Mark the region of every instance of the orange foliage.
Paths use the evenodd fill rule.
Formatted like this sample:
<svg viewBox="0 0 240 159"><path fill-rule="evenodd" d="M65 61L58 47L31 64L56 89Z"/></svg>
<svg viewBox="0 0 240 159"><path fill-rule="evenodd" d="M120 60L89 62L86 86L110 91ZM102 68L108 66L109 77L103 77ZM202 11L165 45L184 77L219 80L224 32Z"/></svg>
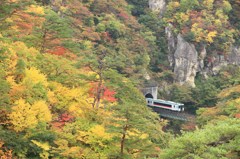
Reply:
<svg viewBox="0 0 240 159"><path fill-rule="evenodd" d="M2 109L1 111L0 109L0 125L3 125L8 123L7 118L8 120L7 114L8 114L6 110Z"/></svg>
<svg viewBox="0 0 240 159"><path fill-rule="evenodd" d="M235 118L239 118L240 120L240 113L236 114L235 113Z"/></svg>
<svg viewBox="0 0 240 159"><path fill-rule="evenodd" d="M116 93L116 92L109 89L105 86L103 86L99 89L102 89L102 97L101 99L105 101L110 102L112 103L117 101L118 100L114 97ZM95 97L97 90L97 83L94 83L92 88L91 87L89 91L90 97Z"/></svg>
<svg viewBox="0 0 240 159"><path fill-rule="evenodd" d="M74 54L69 51L69 50L62 46L57 46L55 47L51 50L46 51L51 54L57 55L58 56L62 56L68 59L73 60L77 58L77 55Z"/></svg>
<svg viewBox="0 0 240 159"><path fill-rule="evenodd" d="M82 32L83 37L89 40L94 41L100 41L101 40L100 35L96 32L94 32L91 28L87 28L86 30Z"/></svg>
<svg viewBox="0 0 240 159"><path fill-rule="evenodd" d="M11 98L11 101L15 101L16 99L20 99L19 98L24 96L26 89L26 87L22 85L16 85L12 86L12 87L9 94Z"/></svg>
<svg viewBox="0 0 240 159"><path fill-rule="evenodd" d="M41 17L39 17L33 16L28 13L26 13L22 11L17 11L11 18L16 25L20 32L19 38L20 37L31 34L34 27L40 27L44 21L45 19Z"/></svg>
<svg viewBox="0 0 240 159"><path fill-rule="evenodd" d="M84 17L90 17L88 16L92 14L88 9L87 7L83 6L79 7L79 8L76 12L76 14L81 16Z"/></svg>
<svg viewBox="0 0 240 159"><path fill-rule="evenodd" d="M129 20L129 17L128 13L127 13L123 11L121 11L118 15L119 18L123 20Z"/></svg>
<svg viewBox="0 0 240 159"><path fill-rule="evenodd" d="M71 115L67 113L65 113L61 114L58 118L57 121L52 122L52 124L51 124L53 128L58 129L62 129L63 126L68 122L72 122L74 119L75 118Z"/></svg>
<svg viewBox="0 0 240 159"><path fill-rule="evenodd" d="M9 150L3 146L4 144L5 143L0 140L0 159L15 159L15 157L13 157L12 152L12 150Z"/></svg>
<svg viewBox="0 0 240 159"><path fill-rule="evenodd" d="M67 49L61 46L58 46L54 48L51 50L46 51L51 54L58 55L58 56L63 55L67 52Z"/></svg>
<svg viewBox="0 0 240 159"><path fill-rule="evenodd" d="M64 113L60 116L59 121L62 122L69 122L73 120L75 118L73 116L67 113Z"/></svg>
<svg viewBox="0 0 240 159"><path fill-rule="evenodd" d="M105 41L110 42L112 41L112 39L109 33L107 32L102 32L101 35L101 39Z"/></svg>
<svg viewBox="0 0 240 159"><path fill-rule="evenodd" d="M109 102L115 102L118 100L113 96L117 93L114 91L112 91L106 88L105 90L104 88L103 99L104 100L105 100Z"/></svg>

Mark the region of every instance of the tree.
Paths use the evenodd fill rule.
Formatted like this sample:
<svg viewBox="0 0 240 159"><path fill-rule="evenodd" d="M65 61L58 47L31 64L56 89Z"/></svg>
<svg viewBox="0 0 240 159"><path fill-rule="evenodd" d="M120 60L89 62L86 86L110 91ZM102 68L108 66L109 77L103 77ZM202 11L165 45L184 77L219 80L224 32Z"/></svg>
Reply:
<svg viewBox="0 0 240 159"><path fill-rule="evenodd" d="M111 85L117 92L115 96L119 99L117 105L110 108L110 110L113 110L113 116L109 125L109 131L117 134L114 138L114 142L118 145L118 149L111 152L110 156L117 158L126 158L135 156L136 157L140 157L151 155L157 155L155 148L158 147L164 147L167 140L164 140L167 138L161 129L165 123L160 123L159 117L148 108L146 107L144 98L139 91L135 89L133 84L128 80L117 73L113 70L109 70L105 72L105 76L107 76L109 81L108 85Z"/></svg>
<svg viewBox="0 0 240 159"><path fill-rule="evenodd" d="M193 131L195 132L189 132L183 133L183 135L171 141L168 147L163 150L160 157L164 159L172 159L203 158L221 159L228 158L238 158L239 156L240 148L239 150L240 124L239 119L229 119L227 120L219 121L215 123L206 125L204 129Z"/></svg>
<svg viewBox="0 0 240 159"><path fill-rule="evenodd" d="M10 98L9 94L10 90L10 85L5 78L5 73L6 73L2 67L0 65L0 84L1 82L0 87L0 95L1 93L0 100L0 108L4 110L5 109L9 107L10 105Z"/></svg>
<svg viewBox="0 0 240 159"><path fill-rule="evenodd" d="M129 3L134 5L133 9L132 10L132 14L135 16L141 16L139 15L144 14L144 12L148 5L148 0L127 0L128 3L129 1Z"/></svg>
<svg viewBox="0 0 240 159"><path fill-rule="evenodd" d="M110 68L111 60L113 60L109 57L111 57L111 52L109 52L109 49L108 49L102 45L98 45L95 49L93 54L90 54L85 60L84 65L90 68L90 70L96 74L97 75L95 81L96 79L97 85L94 93L94 100L92 104L92 107L98 109L103 95L104 90L103 89L104 76L104 72L108 70Z"/></svg>
<svg viewBox="0 0 240 159"><path fill-rule="evenodd" d="M15 77L16 82L18 83L22 82L23 78L25 77L25 66L26 68L25 63L23 59L18 59L16 66Z"/></svg>
<svg viewBox="0 0 240 159"><path fill-rule="evenodd" d="M72 31L70 28L69 22L68 19L59 17L59 15L55 12L51 10L46 10L46 19L41 29L41 34L40 51L41 53L45 53L47 51L54 49L54 47L64 45L64 41L65 43L71 36L72 38Z"/></svg>

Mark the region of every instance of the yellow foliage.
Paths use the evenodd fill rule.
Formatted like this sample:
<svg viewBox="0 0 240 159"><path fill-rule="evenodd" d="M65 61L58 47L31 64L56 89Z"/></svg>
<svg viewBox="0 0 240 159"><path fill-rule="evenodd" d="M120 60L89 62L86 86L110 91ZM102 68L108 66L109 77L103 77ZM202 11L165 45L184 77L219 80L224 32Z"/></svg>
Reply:
<svg viewBox="0 0 240 159"><path fill-rule="evenodd" d="M50 150L50 146L48 142L44 142L44 143L36 141L37 140L31 140L33 143L42 149L46 151Z"/></svg>
<svg viewBox="0 0 240 159"><path fill-rule="evenodd" d="M29 13L34 13L40 15L44 15L45 13L44 12L44 8L39 6L34 5L30 5L27 9L26 12Z"/></svg>
<svg viewBox="0 0 240 159"><path fill-rule="evenodd" d="M25 45L25 43L21 42L17 41L19 42L15 42L12 44L12 48L16 51L19 56L26 57L28 59L32 60L34 56L35 55L39 54L39 51L32 47L30 47L30 48Z"/></svg>
<svg viewBox="0 0 240 159"><path fill-rule="evenodd" d="M223 21L224 20L227 18L222 9L217 9L215 15L220 19Z"/></svg>
<svg viewBox="0 0 240 159"><path fill-rule="evenodd" d="M232 7L230 3L228 2L230 1L224 0L223 1L223 9L227 12L228 12L232 10Z"/></svg>
<svg viewBox="0 0 240 159"><path fill-rule="evenodd" d="M171 11L172 11L178 8L179 6L180 8L180 3L176 1L174 2L169 2L168 7L167 9Z"/></svg>
<svg viewBox="0 0 240 159"><path fill-rule="evenodd" d="M209 10L212 10L213 8L213 4L214 0L204 0L203 3L205 7Z"/></svg>
<svg viewBox="0 0 240 159"><path fill-rule="evenodd" d="M64 108L70 112L75 116L81 116L82 114L82 109L84 108L91 107L90 102L89 104L88 99L90 99L88 95L88 90L89 90L87 85L81 86L83 87L71 88L73 89L62 86L60 83L55 82L51 82L51 84L50 84L53 89L52 92L48 92L49 101L57 107L62 109L63 108Z"/></svg>
<svg viewBox="0 0 240 159"><path fill-rule="evenodd" d="M181 18L183 22L185 22L189 20L189 15L186 14L181 12L180 15Z"/></svg>
<svg viewBox="0 0 240 159"><path fill-rule="evenodd" d="M29 84L35 84L40 83L44 85L45 86L49 85L48 84L46 76L43 74L37 69L33 67L29 68L31 69L27 69L25 70L26 76L23 81L24 83Z"/></svg>
<svg viewBox="0 0 240 159"><path fill-rule="evenodd" d="M195 23L192 25L191 32L193 32L194 33L196 42L200 42L200 41L204 40L205 36L206 32L205 34L206 31L205 31L200 27L199 26L197 23Z"/></svg>
<svg viewBox="0 0 240 159"><path fill-rule="evenodd" d="M17 84L14 78L14 76L8 76L6 79L8 83L12 86L17 86Z"/></svg>
<svg viewBox="0 0 240 159"><path fill-rule="evenodd" d="M22 131L27 128L33 128L40 122L47 122L51 121L52 117L51 113L46 104L44 101L39 101L35 102L32 106L28 103L25 102L25 100L21 99L15 102L16 106L15 106L11 109L13 110L12 113L9 114L9 118L14 130L18 132Z"/></svg>
<svg viewBox="0 0 240 159"><path fill-rule="evenodd" d="M112 134L106 132L104 127L101 125L97 125L93 127L87 132L81 131L78 132L78 135L77 140L79 140L87 144L89 144L93 146L93 147L97 146L104 147L108 146L106 144L106 142L111 140L112 136Z"/></svg>
<svg viewBox="0 0 240 159"><path fill-rule="evenodd" d="M50 149L51 148L48 142L44 142L44 143L36 141L37 140L31 140L32 142L40 148L43 149L43 150L44 151L39 154L41 158L42 159L49 159L49 153L48 152Z"/></svg>
<svg viewBox="0 0 240 159"><path fill-rule="evenodd" d="M236 92L240 92L240 85L238 85L225 89L218 94L218 98L224 98L230 95L231 93Z"/></svg>
<svg viewBox="0 0 240 159"><path fill-rule="evenodd" d="M210 44L211 43L213 42L213 38L216 37L217 33L216 31L213 31L209 32L206 38L206 42L207 40Z"/></svg>
<svg viewBox="0 0 240 159"><path fill-rule="evenodd" d="M82 45L83 45L85 50L91 50L93 47L93 43L92 42L88 40L84 40L82 43Z"/></svg>
<svg viewBox="0 0 240 159"><path fill-rule="evenodd" d="M97 138L107 139L111 139L111 134L107 133L106 134L105 128L101 125L98 125L94 126L94 127L90 129L90 131L93 135L94 133Z"/></svg>
<svg viewBox="0 0 240 159"><path fill-rule="evenodd" d="M83 112L81 108L78 103L74 103L70 105L69 108L69 112L73 115L79 117L83 115Z"/></svg>
<svg viewBox="0 0 240 159"><path fill-rule="evenodd" d="M5 21L7 23L13 23L14 22L13 19L9 18L6 18Z"/></svg>
<svg viewBox="0 0 240 159"><path fill-rule="evenodd" d="M37 118L39 122L50 122L52 119L52 115L45 101L36 101L32 106L31 110L32 109L35 113L36 111L36 118Z"/></svg>
<svg viewBox="0 0 240 159"><path fill-rule="evenodd" d="M189 20L189 15L186 13L184 13L180 12L182 13L177 13L174 17L179 24L181 25L185 23Z"/></svg>
<svg viewBox="0 0 240 159"><path fill-rule="evenodd" d="M6 43L0 42L0 46L2 46L8 48L6 52L4 52L6 58L4 63L6 67L6 74L8 75L12 75L13 71L14 69L15 71L15 67L19 58L20 57L27 61L34 58L34 54L35 55L39 53L35 48L29 48L22 42L16 42L8 44Z"/></svg>
<svg viewBox="0 0 240 159"><path fill-rule="evenodd" d="M4 62L4 63L6 67L6 73L7 75L12 74L12 71L15 70L15 67L17 63L17 56L16 52L12 47L14 46L14 42L13 44L7 44L0 41L0 45L1 47L5 47L9 49L5 52L4 51L4 56L5 54L6 58Z"/></svg>
<svg viewBox="0 0 240 159"><path fill-rule="evenodd" d="M47 94L48 100L51 105L53 105L57 104L58 101L53 91L48 91Z"/></svg>
<svg viewBox="0 0 240 159"><path fill-rule="evenodd" d="M15 25L14 25L9 28L12 30L19 31L19 27Z"/></svg>
<svg viewBox="0 0 240 159"><path fill-rule="evenodd" d="M145 133L143 133L136 129L132 129L131 131L128 131L127 138L130 137L139 137L141 139L145 139L149 137L149 135Z"/></svg>
<svg viewBox="0 0 240 159"><path fill-rule="evenodd" d="M222 26L222 22L218 19L217 18L214 22L215 26L219 27L220 29Z"/></svg>
<svg viewBox="0 0 240 159"><path fill-rule="evenodd" d="M27 128L32 128L36 126L38 122L36 116L36 112L35 112L31 109L31 105L25 102L25 100L21 99L16 102L16 107L15 105L12 109L13 111L10 115L9 113L10 122L12 123L13 127L14 130L18 132L22 131Z"/></svg>

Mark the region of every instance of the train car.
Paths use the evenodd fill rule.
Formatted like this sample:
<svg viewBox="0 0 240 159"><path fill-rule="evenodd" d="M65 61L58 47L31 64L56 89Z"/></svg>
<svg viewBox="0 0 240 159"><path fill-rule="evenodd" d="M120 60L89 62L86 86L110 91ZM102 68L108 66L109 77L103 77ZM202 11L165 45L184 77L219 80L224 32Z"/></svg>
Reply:
<svg viewBox="0 0 240 159"><path fill-rule="evenodd" d="M174 111L180 111L178 112L184 111L184 104L180 103L178 103L170 101L162 100L158 99L146 98L147 104L148 106L155 107L159 107L164 109L168 109Z"/></svg>

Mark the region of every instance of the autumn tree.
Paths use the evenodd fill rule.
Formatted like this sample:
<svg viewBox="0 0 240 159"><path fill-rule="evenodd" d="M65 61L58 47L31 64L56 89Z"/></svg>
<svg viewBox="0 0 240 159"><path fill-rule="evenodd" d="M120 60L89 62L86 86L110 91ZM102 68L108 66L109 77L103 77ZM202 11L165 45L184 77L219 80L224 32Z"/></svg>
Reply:
<svg viewBox="0 0 240 159"><path fill-rule="evenodd" d="M109 85L114 85L117 92L116 96L119 100L117 105L111 108L113 111L113 117L109 126L109 131L117 134L114 140L118 146L118 151L117 149L115 153L111 153L110 155L121 158L126 158L134 156L140 157L144 156L153 155L159 155L153 149L157 147L162 147L166 146L166 141L163 136L167 138L161 129L166 124L160 122L158 116L154 113L144 104L145 102L140 92L136 89L134 87L130 81L113 71L112 69L105 73L107 74L110 81Z"/></svg>
<svg viewBox="0 0 240 159"><path fill-rule="evenodd" d="M71 37L72 33L72 31L70 28L68 19L59 17L59 15L55 12L51 10L46 10L46 15L45 17L46 19L42 27L41 32L40 53L44 53L47 51L54 49L54 47L59 46L64 46L64 42L68 40L67 39Z"/></svg>
<svg viewBox="0 0 240 159"><path fill-rule="evenodd" d="M209 124L202 129L194 132L187 132L182 135L171 141L168 147L162 151L161 158L165 159L188 158L239 158L239 145L238 147L239 141L239 125L240 123L238 119L230 119L228 120L219 121L213 124Z"/></svg>
<svg viewBox="0 0 240 159"><path fill-rule="evenodd" d="M84 60L85 66L89 67L91 71L95 73L97 75L95 81L96 79L96 83L97 83L94 95L94 100L92 104L92 107L95 108L99 108L100 102L101 102L104 90L103 89L103 83L105 78L104 76L104 72L108 70L110 67L112 63L111 62L112 59L110 58L112 54L107 48L102 45L100 45L96 47L93 54L91 54L85 59Z"/></svg>

